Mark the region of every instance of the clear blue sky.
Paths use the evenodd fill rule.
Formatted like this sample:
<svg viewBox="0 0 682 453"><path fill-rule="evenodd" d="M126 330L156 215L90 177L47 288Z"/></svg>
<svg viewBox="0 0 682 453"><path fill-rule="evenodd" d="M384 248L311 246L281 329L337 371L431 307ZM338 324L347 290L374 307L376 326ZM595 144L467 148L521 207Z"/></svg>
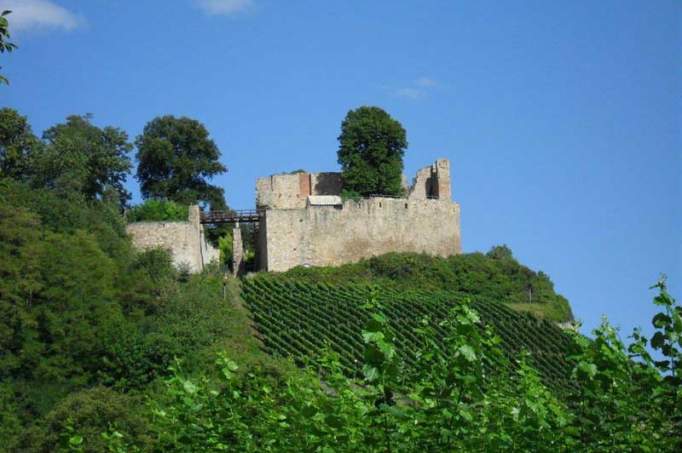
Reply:
<svg viewBox="0 0 682 453"><path fill-rule="evenodd" d="M682 2L670 1L378 1L189 0L129 2L106 0L0 0L15 9L17 53L0 57L0 64L12 83L0 89L0 102L27 115L37 133L73 114L93 113L95 124L123 127L134 139L147 121L160 114L186 115L203 121L218 145L230 172L214 181L225 188L229 204L239 209L253 206L255 177L300 168L316 171L337 169L336 152L340 122L349 109L365 104L382 106L405 126L410 145L405 157L408 176L438 157L450 158L453 166L453 197L461 203L463 250L486 251L494 244L507 243L521 262L549 274L588 331L606 314L627 333L636 325L648 326L653 310L649 286L665 271L677 297L682 287L682 30ZM128 183L139 201L135 180Z"/></svg>

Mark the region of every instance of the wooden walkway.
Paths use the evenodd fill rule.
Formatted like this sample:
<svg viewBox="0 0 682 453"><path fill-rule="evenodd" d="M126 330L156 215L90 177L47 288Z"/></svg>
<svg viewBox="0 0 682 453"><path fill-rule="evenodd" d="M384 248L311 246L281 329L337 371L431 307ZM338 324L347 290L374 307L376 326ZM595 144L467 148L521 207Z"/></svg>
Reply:
<svg viewBox="0 0 682 453"><path fill-rule="evenodd" d="M201 212L200 221L203 224L225 224L248 223L258 223L264 213L264 210L242 210L238 211L219 211Z"/></svg>

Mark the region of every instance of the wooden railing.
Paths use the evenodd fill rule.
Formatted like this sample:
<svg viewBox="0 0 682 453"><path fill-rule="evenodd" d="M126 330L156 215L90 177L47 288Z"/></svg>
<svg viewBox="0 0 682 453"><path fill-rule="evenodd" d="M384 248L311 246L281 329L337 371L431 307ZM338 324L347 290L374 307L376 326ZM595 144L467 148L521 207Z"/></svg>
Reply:
<svg viewBox="0 0 682 453"><path fill-rule="evenodd" d="M219 211L201 212L200 221L203 224L214 224L247 223L252 223L259 222L263 214L264 210L240 210L236 211Z"/></svg>

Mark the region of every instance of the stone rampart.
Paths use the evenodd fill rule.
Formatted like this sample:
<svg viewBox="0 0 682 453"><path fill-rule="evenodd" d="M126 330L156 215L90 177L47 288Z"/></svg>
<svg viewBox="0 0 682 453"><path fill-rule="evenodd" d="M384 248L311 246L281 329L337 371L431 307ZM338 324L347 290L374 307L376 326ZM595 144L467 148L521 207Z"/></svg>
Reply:
<svg viewBox="0 0 682 453"><path fill-rule="evenodd" d="M338 206L312 205L298 209L267 209L261 228L260 243L261 255L260 266L269 271L283 271L299 265L312 266L338 265L389 252L416 252L445 257L461 252L460 231L460 206L449 200L427 199L399 199L378 197L355 201L349 200Z"/></svg>
<svg viewBox="0 0 682 453"><path fill-rule="evenodd" d="M203 225L200 224L198 206L190 206L188 221L160 222L137 222L127 225L127 232L130 236L135 247L141 250L153 248L162 248L170 251L175 266L179 268L185 266L193 273L199 272L210 262L219 258L219 252L206 241Z"/></svg>
<svg viewBox="0 0 682 453"><path fill-rule="evenodd" d="M450 162L445 159L440 159L419 171L410 187L406 187L406 198L373 197L357 201L341 201L342 179L340 173L304 173L275 175L257 180L257 206L265 211L260 222L257 251L260 270L283 271L299 265L319 266L338 265L389 252L414 252L445 256L461 253L460 228L460 206L451 200Z"/></svg>

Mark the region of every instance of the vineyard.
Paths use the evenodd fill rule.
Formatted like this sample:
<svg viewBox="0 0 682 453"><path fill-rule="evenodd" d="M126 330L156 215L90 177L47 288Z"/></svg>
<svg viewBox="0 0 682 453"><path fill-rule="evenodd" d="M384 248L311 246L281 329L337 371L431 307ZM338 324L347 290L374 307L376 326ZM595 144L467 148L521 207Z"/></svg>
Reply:
<svg viewBox="0 0 682 453"><path fill-rule="evenodd" d="M277 356L291 357L300 363L319 356L326 346L339 353L342 365L353 373L361 369L364 346L361 333L370 313L363 307L369 299L371 287L363 284L346 284L304 283L293 280L263 276L243 281L243 297L252 314L254 324L267 352ZM547 383L555 387L566 388L571 369L566 359L572 344L571 338L553 323L514 311L502 304L477 298L472 301L472 307L477 310L484 324L491 325L502 340L505 351L511 358L525 349L530 352L535 365ZM416 354L422 341L414 332L421 320L427 317L434 321L437 334L443 335L436 323L445 317L453 304L461 303L467 296L445 291L401 291L380 286L376 296L396 335L398 354L408 367L416 363Z"/></svg>

